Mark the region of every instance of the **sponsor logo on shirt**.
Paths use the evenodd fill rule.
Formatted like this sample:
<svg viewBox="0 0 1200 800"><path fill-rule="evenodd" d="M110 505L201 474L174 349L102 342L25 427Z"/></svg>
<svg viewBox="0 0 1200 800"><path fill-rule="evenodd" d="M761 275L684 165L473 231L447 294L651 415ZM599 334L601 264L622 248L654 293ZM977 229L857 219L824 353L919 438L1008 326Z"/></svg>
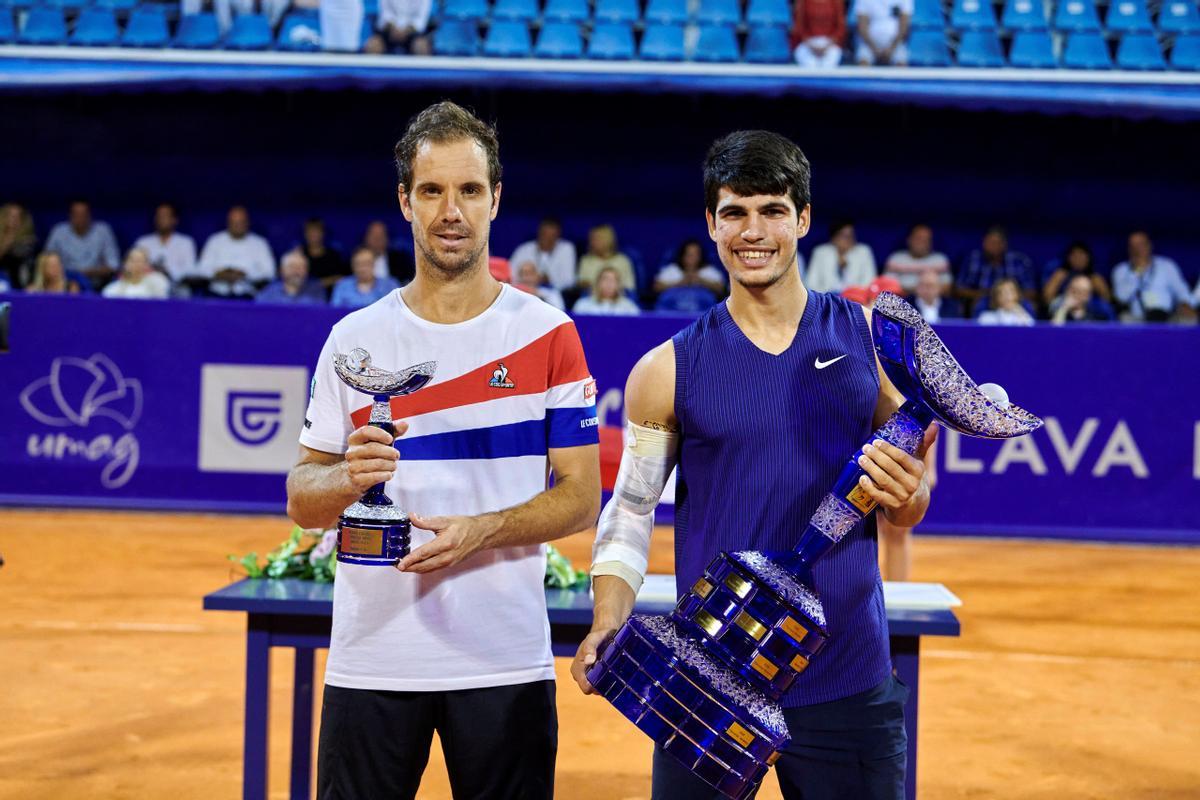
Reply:
<svg viewBox="0 0 1200 800"><path fill-rule="evenodd" d="M504 366L502 362L498 362L498 368L494 371L492 376L488 383L489 387L496 388L511 389L515 388L515 382L509 379L508 374L508 368Z"/></svg>
<svg viewBox="0 0 1200 800"><path fill-rule="evenodd" d="M583 386L584 400L589 400L595 397L597 392L597 389L595 380L590 380Z"/></svg>
<svg viewBox="0 0 1200 800"><path fill-rule="evenodd" d="M594 427L598 425L599 421L597 417L587 417L580 420L580 427L585 428Z"/></svg>

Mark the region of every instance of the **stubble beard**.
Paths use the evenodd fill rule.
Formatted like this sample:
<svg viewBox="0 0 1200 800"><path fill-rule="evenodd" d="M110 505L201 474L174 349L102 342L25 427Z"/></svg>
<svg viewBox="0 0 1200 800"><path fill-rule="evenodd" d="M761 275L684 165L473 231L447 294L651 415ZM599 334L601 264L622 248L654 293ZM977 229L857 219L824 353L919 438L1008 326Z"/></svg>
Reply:
<svg viewBox="0 0 1200 800"><path fill-rule="evenodd" d="M438 277L444 280L450 280L464 275L469 274L480 267L481 257L487 248L488 241L484 239L477 249L465 253L462 257L451 260L444 259L436 253L422 240L418 246L427 264L437 273Z"/></svg>

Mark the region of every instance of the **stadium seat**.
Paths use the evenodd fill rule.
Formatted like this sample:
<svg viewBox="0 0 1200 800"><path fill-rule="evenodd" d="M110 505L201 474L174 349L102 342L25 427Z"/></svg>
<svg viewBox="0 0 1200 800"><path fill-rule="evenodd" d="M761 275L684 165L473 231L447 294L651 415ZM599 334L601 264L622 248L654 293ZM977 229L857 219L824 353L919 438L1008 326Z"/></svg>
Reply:
<svg viewBox="0 0 1200 800"><path fill-rule="evenodd" d="M379 7L380 5L379 0L363 0L363 10L364 16L377 17L379 13Z"/></svg>
<svg viewBox="0 0 1200 800"><path fill-rule="evenodd" d="M564 22L546 22L538 38L534 54L540 58L570 59L583 58L583 42L578 24Z"/></svg>
<svg viewBox="0 0 1200 800"><path fill-rule="evenodd" d="M1047 31L1020 31L1014 35L1009 56L1010 65L1014 67L1032 69L1052 69L1058 66L1054 53L1053 42L1050 35Z"/></svg>
<svg viewBox="0 0 1200 800"><path fill-rule="evenodd" d="M1195 0L1169 0L1163 3L1159 15L1159 29L1164 32L1171 33L1200 33L1200 13Z"/></svg>
<svg viewBox="0 0 1200 800"><path fill-rule="evenodd" d="M87 8L81 11L76 21L75 27L69 42L74 45L100 47L107 47L116 46L120 37L120 31L113 11L105 9Z"/></svg>
<svg viewBox="0 0 1200 800"><path fill-rule="evenodd" d="M1047 29L1047 22L1045 10L1042 0L1006 0L1000 24L1006 29L1014 31L1039 31Z"/></svg>
<svg viewBox="0 0 1200 800"><path fill-rule="evenodd" d="M589 9L587 0L548 0L542 16L547 22L578 23L586 22L589 17Z"/></svg>
<svg viewBox="0 0 1200 800"><path fill-rule="evenodd" d="M33 45L52 45L65 44L67 37L67 32L62 10L43 7L34 7L28 13L18 37L18 43Z"/></svg>
<svg viewBox="0 0 1200 800"><path fill-rule="evenodd" d="M229 49L248 51L268 49L272 42L271 28L266 16L262 14L245 13L235 16L228 34L225 39L224 46Z"/></svg>
<svg viewBox="0 0 1200 800"><path fill-rule="evenodd" d="M215 15L209 12L181 16L179 27L174 42L175 46L192 49L211 49L217 47L220 37L219 28Z"/></svg>
<svg viewBox="0 0 1200 800"><path fill-rule="evenodd" d="M914 30L931 30L944 31L946 24L945 16L940 0L914 0L914 10L911 25Z"/></svg>
<svg viewBox="0 0 1200 800"><path fill-rule="evenodd" d="M740 57L739 50L734 28L727 25L708 25L700 27L698 40L693 56L693 61L704 62L716 62L725 63L738 61Z"/></svg>
<svg viewBox="0 0 1200 800"><path fill-rule="evenodd" d="M170 38L165 12L154 6L139 6L132 11L121 39L121 45L128 47L167 47Z"/></svg>
<svg viewBox="0 0 1200 800"><path fill-rule="evenodd" d="M990 0L954 0L951 15L951 26L961 30L971 30L992 29L996 27L995 13Z"/></svg>
<svg viewBox="0 0 1200 800"><path fill-rule="evenodd" d="M491 16L492 20L530 22L537 19L540 12L538 0L497 0L493 7Z"/></svg>
<svg viewBox="0 0 1200 800"><path fill-rule="evenodd" d="M1109 7L1105 22L1109 32L1123 33L1144 32L1152 32L1154 28L1145 0L1113 0Z"/></svg>
<svg viewBox="0 0 1200 800"><path fill-rule="evenodd" d="M279 50L298 52L313 52L321 49L319 17L311 14L290 12L286 15L281 24L276 40L276 45Z"/></svg>
<svg viewBox="0 0 1200 800"><path fill-rule="evenodd" d="M702 26L737 25L741 20L741 11L738 0L701 0L696 16L696 22Z"/></svg>
<svg viewBox="0 0 1200 800"><path fill-rule="evenodd" d="M121 16L129 14L138 4L138 0L94 0L93 7L103 9L111 10Z"/></svg>
<svg viewBox="0 0 1200 800"><path fill-rule="evenodd" d="M687 0L648 0L644 16L646 23L671 24L685 24L689 18L687 7Z"/></svg>
<svg viewBox="0 0 1200 800"><path fill-rule="evenodd" d="M640 10L637 0L597 0L593 15L596 23L636 23L640 18Z"/></svg>
<svg viewBox="0 0 1200 800"><path fill-rule="evenodd" d="M1101 26L1098 14L1093 0L1061 0L1058 5L1054 20L1054 29L1065 32L1080 32L1101 31Z"/></svg>
<svg viewBox="0 0 1200 800"><path fill-rule="evenodd" d="M435 54L446 56L462 56L467 57L477 55L479 50L479 37L477 23L473 20L454 20L448 19L440 22L434 31L433 38L433 50Z"/></svg>
<svg viewBox="0 0 1200 800"><path fill-rule="evenodd" d="M445 19L462 21L466 20L477 21L488 17L489 9L487 0L444 0L441 16Z"/></svg>
<svg viewBox="0 0 1200 800"><path fill-rule="evenodd" d="M754 26L750 28L746 41L744 59L750 63L789 63L792 59L792 51L789 45L788 31L784 26L774 25L770 26Z"/></svg>
<svg viewBox="0 0 1200 800"><path fill-rule="evenodd" d="M1176 40L1172 49L1170 64L1172 68L1181 70L1200 71L1200 34L1191 33L1179 36Z"/></svg>
<svg viewBox="0 0 1200 800"><path fill-rule="evenodd" d="M749 0L746 13L746 22L752 26L760 25L790 27L793 23L793 14L787 0Z"/></svg>
<svg viewBox="0 0 1200 800"><path fill-rule="evenodd" d="M959 66L978 68L997 68L1005 66L1005 61L999 38L995 30L969 30L962 33L957 54L957 62Z"/></svg>
<svg viewBox="0 0 1200 800"><path fill-rule="evenodd" d="M483 54L488 57L505 58L525 58L530 56L532 51L532 42L527 23L523 21L507 20L493 20L484 41L483 48Z"/></svg>
<svg viewBox="0 0 1200 800"><path fill-rule="evenodd" d="M634 58L635 51L633 31L631 23L625 22L598 22L593 30L588 47L588 57L593 59L614 60L630 60Z"/></svg>
<svg viewBox="0 0 1200 800"><path fill-rule="evenodd" d="M81 10L90 4L90 0L40 0L38 5L49 8L73 13Z"/></svg>
<svg viewBox="0 0 1200 800"><path fill-rule="evenodd" d="M16 35L13 14L11 10L7 7L0 7L0 44L6 44L13 41Z"/></svg>
<svg viewBox="0 0 1200 800"><path fill-rule="evenodd" d="M1132 32L1124 35L1119 43L1116 55L1116 66L1121 69L1142 71L1165 70L1167 66L1155 33L1149 32Z"/></svg>
<svg viewBox="0 0 1200 800"><path fill-rule="evenodd" d="M940 29L926 29L924 30L914 30L910 36L909 45L909 64L915 67L947 67L951 65L951 59L944 32Z"/></svg>
<svg viewBox="0 0 1200 800"><path fill-rule="evenodd" d="M681 61L685 59L684 29L682 25L672 24L652 24L647 25L642 37L639 56L642 60L653 61Z"/></svg>
<svg viewBox="0 0 1200 800"><path fill-rule="evenodd" d="M1083 31L1074 33L1068 36L1062 59L1062 65L1067 68L1076 69L1103 70L1112 68L1112 61L1103 35L1097 31Z"/></svg>

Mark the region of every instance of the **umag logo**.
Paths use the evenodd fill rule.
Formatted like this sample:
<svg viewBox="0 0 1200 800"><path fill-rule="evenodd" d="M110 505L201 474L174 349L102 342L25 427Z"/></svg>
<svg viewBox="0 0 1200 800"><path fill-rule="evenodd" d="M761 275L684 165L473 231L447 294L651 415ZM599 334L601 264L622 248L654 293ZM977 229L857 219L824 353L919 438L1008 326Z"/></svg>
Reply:
<svg viewBox="0 0 1200 800"><path fill-rule="evenodd" d="M227 397L226 421L230 431L237 440L247 445L258 446L270 440L279 431L282 408L282 392L260 392L230 391Z"/></svg>
<svg viewBox="0 0 1200 800"><path fill-rule="evenodd" d="M120 488L130 481L137 469L140 453L139 443L133 431L142 414L143 398L141 382L125 377L117 365L106 355L98 353L87 359L66 356L53 359L48 375L29 384L18 396L22 407L37 423L61 430L28 436L26 451L30 457L58 460L77 459L94 462L106 461L100 473L101 484L108 489ZM84 429L91 438L76 438L77 432L69 429Z"/></svg>
<svg viewBox="0 0 1200 800"><path fill-rule="evenodd" d="M199 467L201 471L252 473L286 473L295 456L298 435L303 425L309 386L308 370L300 366L205 364L201 372L200 426L199 437Z"/></svg>
<svg viewBox="0 0 1200 800"><path fill-rule="evenodd" d="M508 378L508 369L502 362L498 362L498 367L493 373L493 375L488 384L490 387L510 389L515 388L515 383Z"/></svg>

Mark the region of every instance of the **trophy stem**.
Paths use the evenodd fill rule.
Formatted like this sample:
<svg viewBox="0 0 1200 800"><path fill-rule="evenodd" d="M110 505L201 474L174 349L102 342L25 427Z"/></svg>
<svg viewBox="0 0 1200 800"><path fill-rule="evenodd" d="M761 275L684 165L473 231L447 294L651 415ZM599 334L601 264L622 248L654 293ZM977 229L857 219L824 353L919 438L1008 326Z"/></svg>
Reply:
<svg viewBox="0 0 1200 800"><path fill-rule="evenodd" d="M395 429L391 414L390 401L390 396L385 394L375 394L373 398L373 403L368 425L383 430L394 437ZM385 495L385 484L381 482L371 487L362 497L361 502L369 506L390 506L393 502Z"/></svg>

